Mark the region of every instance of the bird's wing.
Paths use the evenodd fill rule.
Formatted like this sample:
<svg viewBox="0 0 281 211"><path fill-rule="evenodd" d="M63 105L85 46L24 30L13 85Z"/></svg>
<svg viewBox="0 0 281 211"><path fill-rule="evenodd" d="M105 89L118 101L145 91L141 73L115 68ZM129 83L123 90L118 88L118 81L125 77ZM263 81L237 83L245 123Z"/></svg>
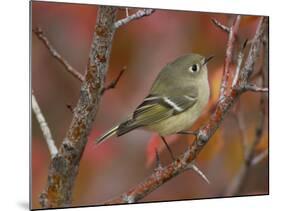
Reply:
<svg viewBox="0 0 281 211"><path fill-rule="evenodd" d="M121 135L126 133L138 127L144 126L156 123L186 110L191 107L196 103L197 99L196 97L191 97L187 95L175 96L166 96L150 95L144 99L143 103L138 106L134 112L131 119L121 124L118 128L117 135Z"/></svg>

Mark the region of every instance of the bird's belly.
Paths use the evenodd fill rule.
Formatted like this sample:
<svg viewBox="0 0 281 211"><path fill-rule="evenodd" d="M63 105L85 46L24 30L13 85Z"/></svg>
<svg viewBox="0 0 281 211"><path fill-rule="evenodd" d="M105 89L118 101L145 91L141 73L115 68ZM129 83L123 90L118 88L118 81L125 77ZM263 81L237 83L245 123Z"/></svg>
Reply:
<svg viewBox="0 0 281 211"><path fill-rule="evenodd" d="M159 133L162 136L164 136L177 133L178 132L183 131L191 127L193 124L198 118L200 116L201 110L198 106L196 106L191 108L184 112L161 121L154 124L146 127L146 129Z"/></svg>

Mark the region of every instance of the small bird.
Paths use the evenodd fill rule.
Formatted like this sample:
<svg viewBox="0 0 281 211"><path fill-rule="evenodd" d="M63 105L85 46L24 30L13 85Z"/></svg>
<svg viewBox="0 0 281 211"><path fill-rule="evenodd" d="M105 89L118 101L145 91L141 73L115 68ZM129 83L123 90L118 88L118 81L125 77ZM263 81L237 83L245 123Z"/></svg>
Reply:
<svg viewBox="0 0 281 211"><path fill-rule="evenodd" d="M165 66L158 75L152 86L148 95L129 117L127 120L114 127L96 140L96 143L100 143L112 136L121 136L137 128L143 128L150 131L157 132L161 137L181 132L191 127L201 114L209 99L210 91L208 79L208 73L207 64L213 57L213 56L206 58L201 55L192 53L180 57Z"/></svg>

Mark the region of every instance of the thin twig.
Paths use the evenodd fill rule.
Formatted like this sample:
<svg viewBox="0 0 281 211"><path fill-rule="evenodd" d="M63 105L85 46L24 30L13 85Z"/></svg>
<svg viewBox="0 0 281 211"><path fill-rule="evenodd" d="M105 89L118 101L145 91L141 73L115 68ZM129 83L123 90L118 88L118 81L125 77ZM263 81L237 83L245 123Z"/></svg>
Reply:
<svg viewBox="0 0 281 211"><path fill-rule="evenodd" d="M32 31L37 35L37 36L43 43L47 48L53 57L62 64L69 73L77 79L81 81L85 80L84 79L83 75L80 74L78 70L71 66L67 60L60 55L52 45L48 39L44 34L41 28L37 27L37 28Z"/></svg>
<svg viewBox="0 0 281 211"><path fill-rule="evenodd" d="M245 90L249 91L258 92L267 92L270 90L268 88L260 87L257 86L253 84L248 84L244 86Z"/></svg>
<svg viewBox="0 0 281 211"><path fill-rule="evenodd" d="M235 19L234 22L233 26L230 27L229 35L227 43L227 46L225 59L223 71L224 71L220 88L220 99L222 99L221 97L225 96L227 93L227 86L230 74L230 65L232 60L234 45L237 39L238 28L239 28L241 17L239 14Z"/></svg>
<svg viewBox="0 0 281 211"><path fill-rule="evenodd" d="M122 19L115 22L114 26L116 29L128 23L133 20L139 19L145 16L147 16L151 15L154 11L155 13L155 9L143 9L139 10L135 13Z"/></svg>
<svg viewBox="0 0 281 211"><path fill-rule="evenodd" d="M52 139L52 135L47 123L41 111L37 101L33 93L32 96L32 108L36 118L38 122L40 127L43 134L52 158L53 158L57 155L58 151L56 145L55 147L55 142L53 138Z"/></svg>
<svg viewBox="0 0 281 211"><path fill-rule="evenodd" d="M111 89L114 89L119 81L121 77L127 68L125 65L121 70L116 78L117 79L115 79L107 86L102 89L101 94L102 96L105 92L106 91L107 91Z"/></svg>
<svg viewBox="0 0 281 211"><path fill-rule="evenodd" d="M222 24L217 20L214 18L212 18L211 21L217 26L224 31L228 33L230 33L230 28Z"/></svg>

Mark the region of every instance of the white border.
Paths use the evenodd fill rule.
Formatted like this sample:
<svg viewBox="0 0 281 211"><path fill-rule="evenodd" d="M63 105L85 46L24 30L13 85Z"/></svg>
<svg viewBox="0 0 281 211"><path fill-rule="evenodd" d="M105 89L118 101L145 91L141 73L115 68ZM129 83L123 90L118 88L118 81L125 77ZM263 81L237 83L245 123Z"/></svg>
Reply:
<svg viewBox="0 0 281 211"><path fill-rule="evenodd" d="M28 201L29 173L28 155L29 147L29 63L29 54L28 56L29 42L28 30L29 24L29 2L21 0L15 1L9 0L1 3L1 35L0 40L1 66L0 86L1 84L0 130L1 144L0 159L1 163L0 178L0 182L1 210L26 210ZM112 210L142 210L146 208L153 210L159 209L170 210L174 209L185 210L220 210L225 209L230 210L275 210L280 209L280 157L281 141L279 133L280 117L280 89L281 71L279 62L280 60L280 20L281 20L278 1L274 0L263 1L259 0L181 0L163 1L139 0L135 1L129 0L69 0L66 2L74 2L96 4L108 4L141 7L150 7L200 11L224 12L250 14L270 15L270 112L271 116L270 123L270 196L258 197L246 197L175 202L158 203L124 206L114 206L109 208ZM70 210L106 210L110 207L96 207L90 208L67 209Z"/></svg>

